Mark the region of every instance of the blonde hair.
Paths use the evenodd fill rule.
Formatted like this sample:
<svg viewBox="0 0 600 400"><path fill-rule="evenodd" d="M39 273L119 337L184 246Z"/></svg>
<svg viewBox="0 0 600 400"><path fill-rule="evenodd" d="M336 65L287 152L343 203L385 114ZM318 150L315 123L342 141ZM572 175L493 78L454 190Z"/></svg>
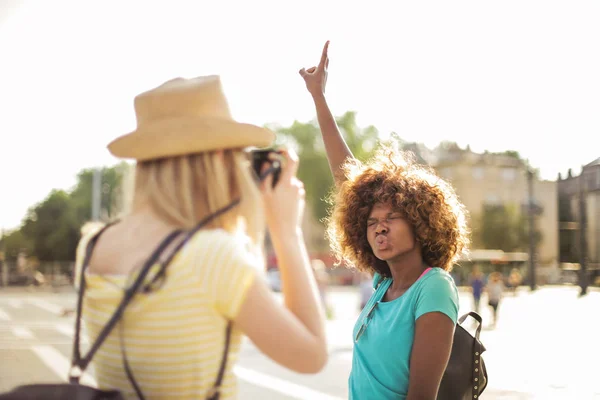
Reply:
<svg viewBox="0 0 600 400"><path fill-rule="evenodd" d="M189 230L207 216L239 199L240 203L235 207L207 224L206 229L215 229L220 228L232 233L244 233L251 239L256 250L261 247L265 228L264 216L260 199L260 193L247 156L241 149L216 151L138 162L136 166L133 193L130 210L134 212L148 205L158 217L171 225Z"/></svg>

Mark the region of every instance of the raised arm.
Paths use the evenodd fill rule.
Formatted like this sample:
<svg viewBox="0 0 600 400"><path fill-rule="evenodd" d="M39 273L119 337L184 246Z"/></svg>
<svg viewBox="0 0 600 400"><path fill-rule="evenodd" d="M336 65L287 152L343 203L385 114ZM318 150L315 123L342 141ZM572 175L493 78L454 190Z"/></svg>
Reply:
<svg viewBox="0 0 600 400"><path fill-rule="evenodd" d="M325 91L328 71L327 70L329 62L328 51L329 41L327 41L324 46L321 58L319 64L308 69L302 68L299 72L305 81L307 88L313 99L316 109L318 121L324 142L329 163L336 185L339 185L345 178L341 168L345 161L353 156L342 135L333 116L325 97Z"/></svg>

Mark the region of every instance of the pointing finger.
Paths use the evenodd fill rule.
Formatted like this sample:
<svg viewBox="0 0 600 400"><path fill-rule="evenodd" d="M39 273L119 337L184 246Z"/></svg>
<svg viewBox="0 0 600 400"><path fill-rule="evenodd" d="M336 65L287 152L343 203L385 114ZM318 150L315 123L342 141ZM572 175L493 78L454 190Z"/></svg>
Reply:
<svg viewBox="0 0 600 400"><path fill-rule="evenodd" d="M323 49L321 59L319 65L320 68L324 68L325 66L326 61L328 57L328 53L329 39L325 44Z"/></svg>

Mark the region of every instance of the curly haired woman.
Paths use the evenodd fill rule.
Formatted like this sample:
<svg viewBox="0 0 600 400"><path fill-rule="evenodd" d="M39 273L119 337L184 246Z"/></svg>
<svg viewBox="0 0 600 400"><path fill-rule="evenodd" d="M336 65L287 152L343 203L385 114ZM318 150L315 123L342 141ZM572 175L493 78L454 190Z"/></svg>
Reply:
<svg viewBox="0 0 600 400"><path fill-rule="evenodd" d="M362 163L354 159L335 122L324 96L329 61L326 42L319 65L300 72L314 101L331 169L336 181L337 191L328 229L328 235L338 258L362 271L373 274L374 293L362 311L355 325L352 369L349 379L349 399L435 399L450 355L458 310L458 291L449 272L468 244L468 233L465 210L451 187L427 168L417 164L406 154L384 147L368 162Z"/></svg>

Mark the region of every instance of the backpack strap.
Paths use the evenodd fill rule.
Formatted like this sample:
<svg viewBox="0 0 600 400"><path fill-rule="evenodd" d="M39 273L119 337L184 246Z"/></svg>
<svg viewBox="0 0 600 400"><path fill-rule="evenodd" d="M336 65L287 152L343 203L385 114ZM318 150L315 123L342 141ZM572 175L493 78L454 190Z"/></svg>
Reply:
<svg viewBox="0 0 600 400"><path fill-rule="evenodd" d="M470 311L459 318L458 323L462 325L468 316L470 316L478 322L478 326L475 332L472 353L473 360L472 367L472 379L471 386L472 398L476 398L483 391L487 385L487 372L484 367L481 356L485 349L479 339L483 321L480 315L474 311Z"/></svg>
<svg viewBox="0 0 600 400"><path fill-rule="evenodd" d="M225 341L223 353L221 362L216 381L211 389L209 389L207 396L207 400L218 400L220 397L220 392L223 379L226 368L228 357L232 328L232 322L228 321L226 329L225 337Z"/></svg>
<svg viewBox="0 0 600 400"><path fill-rule="evenodd" d="M92 236L87 242L85 255L83 260L81 269L79 273L79 280L78 297L76 313L74 338L72 356L71 370L69 376L71 383L77 383L83 370L79 371L79 376L71 376L75 367L78 367L81 360L80 345L81 316L82 310L82 300L85 287L84 270L89 263L94 248L99 238L105 230L116 223L117 221L107 224Z"/></svg>
<svg viewBox="0 0 600 400"><path fill-rule="evenodd" d="M99 237L107 228L114 224L109 224L92 237L88 243L85 256L80 275L80 281L75 328L75 333L72 362L68 380L72 383L78 383L81 375L88 366L97 351L113 329L118 321L121 317L127 305L129 304L140 287L152 266L156 263L161 254L168 246L182 231L176 230L167 235L144 264L134 283L126 289L123 298L121 302L109 320L105 325L85 356L81 357L80 346L82 307L86 284L85 277L85 272L89 264L93 249Z"/></svg>
<svg viewBox="0 0 600 400"><path fill-rule="evenodd" d="M380 274L376 272L374 275L373 280L373 289L376 291L381 283L383 282L384 278Z"/></svg>

